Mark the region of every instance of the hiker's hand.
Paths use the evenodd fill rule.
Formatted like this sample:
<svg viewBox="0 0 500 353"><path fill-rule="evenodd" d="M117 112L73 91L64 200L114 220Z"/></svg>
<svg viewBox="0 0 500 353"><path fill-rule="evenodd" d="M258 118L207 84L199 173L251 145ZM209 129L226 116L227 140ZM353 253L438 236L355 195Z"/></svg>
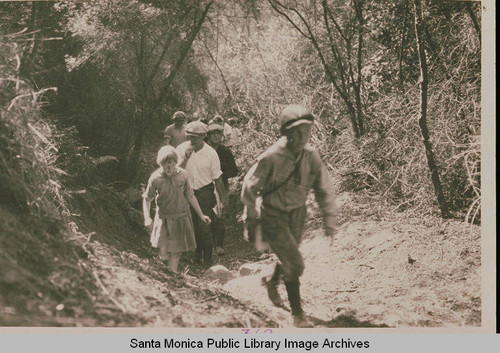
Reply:
<svg viewBox="0 0 500 353"><path fill-rule="evenodd" d="M337 232L336 228L332 228L328 227L329 228L325 228L325 234L330 240L330 246L333 246L334 240L334 238Z"/></svg>
<svg viewBox="0 0 500 353"><path fill-rule="evenodd" d="M258 213L255 208L255 206L251 206L249 207L245 206L244 211L244 220L253 220L257 219L258 215Z"/></svg>
<svg viewBox="0 0 500 353"><path fill-rule="evenodd" d="M229 193L227 192L222 198L220 201L220 208L221 212L226 209L229 202Z"/></svg>
<svg viewBox="0 0 500 353"><path fill-rule="evenodd" d="M211 222L211 218L209 216L203 215L202 214L201 219L206 225L209 225Z"/></svg>
<svg viewBox="0 0 500 353"><path fill-rule="evenodd" d="M185 158L186 160L189 159L193 152L194 151L193 147L188 147L185 152Z"/></svg>
<svg viewBox="0 0 500 353"><path fill-rule="evenodd" d="M153 225L152 219L150 218L146 218L144 222L144 226L149 230L147 231L152 231Z"/></svg>

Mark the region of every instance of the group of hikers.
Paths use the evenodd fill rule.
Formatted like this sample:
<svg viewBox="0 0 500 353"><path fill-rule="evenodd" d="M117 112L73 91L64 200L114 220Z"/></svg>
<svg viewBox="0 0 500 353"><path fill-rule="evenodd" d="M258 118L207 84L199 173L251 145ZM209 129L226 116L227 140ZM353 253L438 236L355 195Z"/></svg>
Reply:
<svg viewBox="0 0 500 353"><path fill-rule="evenodd" d="M176 112L173 116L174 123L164 130L165 144L158 152L156 160L159 168L152 173L143 196L143 208L145 225L151 233L151 244L159 249L159 256L172 272L177 272L180 253L194 250L194 263L208 269L212 264L212 253L222 254L225 229L221 212L228 201L229 189L228 179L239 175L234 156L230 148L241 135L236 127L232 127L219 115L208 121L195 120L188 123L185 112ZM295 327L313 327L305 317L301 305L299 279L304 270L304 262L299 247L307 213L305 200L312 189L322 212L326 236L334 237L335 231L335 198L330 186L326 168L317 151L308 144L314 120L311 110L301 105L293 104L285 107L279 116L281 138L260 155L244 177L241 194L241 201L245 208L247 229L250 239L255 239L257 229L278 259L272 274L261 279L272 303L277 306L284 305L277 289L280 281L284 281ZM154 199L156 203L155 217L151 219L151 204Z"/></svg>

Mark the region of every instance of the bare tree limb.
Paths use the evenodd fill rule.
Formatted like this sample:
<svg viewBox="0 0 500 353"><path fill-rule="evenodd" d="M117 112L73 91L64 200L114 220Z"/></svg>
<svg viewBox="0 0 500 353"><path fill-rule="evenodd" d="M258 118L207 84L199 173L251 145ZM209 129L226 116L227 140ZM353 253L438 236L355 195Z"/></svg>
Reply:
<svg viewBox="0 0 500 353"><path fill-rule="evenodd" d="M225 78L225 76L217 61L212 54L208 46L204 40L201 40L201 41L205 48L210 58L214 63L220 74L226 89L227 93L229 97L233 97L232 96L231 90Z"/></svg>
<svg viewBox="0 0 500 353"><path fill-rule="evenodd" d="M481 29L476 16L472 8L472 6L470 2L466 2L465 6L466 6L467 11L473 23L475 29L478 35L478 37L481 44Z"/></svg>
<svg viewBox="0 0 500 353"><path fill-rule="evenodd" d="M430 171L434 189L441 212L442 218L449 218L450 214L444 196L439 174L435 160L427 124L427 107L428 81L427 62L425 50L422 43L423 31L423 25L422 6L420 0L414 0L416 40L420 66L420 113L419 124L422 136L426 154L428 166Z"/></svg>
<svg viewBox="0 0 500 353"><path fill-rule="evenodd" d="M184 43L184 47L182 51L180 56L170 72L163 85L160 91L159 97L153 105L152 114L155 112L164 100L167 94L169 88L173 80L189 51L204 22L208 12L214 1L212 0L207 3L199 19L195 25L188 40Z"/></svg>
<svg viewBox="0 0 500 353"><path fill-rule="evenodd" d="M280 1L274 0L268 0L268 1L273 9L288 20L291 25L302 35L306 38L310 40L312 39L307 35L305 33L286 13L278 9L277 5L276 4L282 8L286 9L290 9L279 2Z"/></svg>
<svg viewBox="0 0 500 353"><path fill-rule="evenodd" d="M407 15L408 9L408 2L407 0L403 0L404 2L403 23L401 34L401 39L399 55L399 79L400 89L403 90L403 56L406 38Z"/></svg>

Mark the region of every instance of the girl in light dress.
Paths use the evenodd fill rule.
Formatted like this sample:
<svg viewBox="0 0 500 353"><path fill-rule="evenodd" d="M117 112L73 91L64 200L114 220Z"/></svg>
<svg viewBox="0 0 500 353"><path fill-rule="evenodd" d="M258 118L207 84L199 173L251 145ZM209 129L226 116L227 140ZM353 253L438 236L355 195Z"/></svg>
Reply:
<svg viewBox="0 0 500 353"><path fill-rule="evenodd" d="M189 205L191 205L203 222L210 224L210 217L204 215L195 196L193 191L189 185L187 173L177 166L178 162L178 156L175 149L171 146L163 146L157 154L157 163L160 167L149 177L147 188L143 195L143 202L144 224L151 233L151 243L153 247L159 248L160 259L166 264L171 271L177 272L179 259L182 252L194 250L196 246L194 231ZM154 222L150 216L152 199L156 201L156 214Z"/></svg>

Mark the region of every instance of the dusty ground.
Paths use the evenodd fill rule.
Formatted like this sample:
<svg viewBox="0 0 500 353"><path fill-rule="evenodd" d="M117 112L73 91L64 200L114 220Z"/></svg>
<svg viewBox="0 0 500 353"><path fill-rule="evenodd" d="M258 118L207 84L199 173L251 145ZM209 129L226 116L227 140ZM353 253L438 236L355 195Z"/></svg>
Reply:
<svg viewBox="0 0 500 353"><path fill-rule="evenodd" d="M428 217L424 219L402 215L385 218L378 215L364 218L360 212L349 216L339 228L333 244L319 229L306 232L301 248L305 261L306 267L301 283L304 310L308 313L317 326L335 327L376 326L403 327L452 327L479 326L481 322L481 302L480 283L481 275L480 228L454 220L445 221L439 218ZM286 327L291 324L289 314L280 309L270 307L263 288L258 285L261 273L250 276L237 278L223 287L236 297L248 300L261 306L268 306L273 320ZM353 209L349 204L354 201L350 195L343 195L340 199L345 215ZM272 272L271 257L260 261L263 274ZM286 292L283 284L280 288L281 296L286 299Z"/></svg>
<svg viewBox="0 0 500 353"><path fill-rule="evenodd" d="M350 203L355 202L350 195L343 195L340 199L346 214L333 243L323 236L321 229L307 231L301 247L307 268L301 280L304 310L317 327L387 326L392 327L450 327L479 326L481 322L480 267L480 229L455 220L445 221L439 218L408 218L402 215L385 218L379 216L363 217L363 212L353 212ZM204 270L191 266L189 253L180 262L184 278L164 272L152 249L143 259L129 251L118 251L107 245L94 243L95 255L92 259L104 290L124 312L143 317L139 325L154 326L221 327L291 327L291 319L288 311L271 305L260 282L261 276L272 271L274 257L270 254L260 255L241 239L241 224L237 223L238 209L234 206L226 216L227 223L226 254L215 258L215 263L224 265L238 277L225 284L208 282L201 277ZM255 274L240 277L238 270L243 263L254 263ZM309 221L309 228L317 228L317 221ZM286 299L285 289L282 284L280 291Z"/></svg>
<svg viewBox="0 0 500 353"><path fill-rule="evenodd" d="M341 195L341 223L333 243L323 236L317 219L310 220L301 248L307 266L301 282L304 311L316 327L468 327L481 325L480 260L480 228L455 220L368 212L368 206L351 195ZM226 254L214 257L216 264L224 265L235 278L226 283L210 281L202 277L203 270L191 264L191 253L181 257L181 276L165 271L148 242L148 234L140 227L141 214L119 202L112 202L113 196L100 189L93 197L74 201L76 211L81 211L78 234L87 235L87 260L78 262L91 274L97 293L91 303L83 303L86 298L61 298L57 310L46 310L44 319L29 318L30 312L25 312L23 321L15 304L7 303L1 304L4 316L3 325L47 326L98 326L199 327L291 327L290 313L286 309L273 307L259 281L262 276L272 271L273 255L256 253L242 238L242 225L236 221L240 211L234 194L227 215ZM240 277L239 268L244 264L252 264L253 273ZM46 302L44 307L55 306L59 301ZM279 291L286 298L283 284Z"/></svg>
<svg viewBox="0 0 500 353"><path fill-rule="evenodd" d="M407 223L385 221L381 222L360 221L340 227L334 245L318 231L310 233L309 238L304 240L301 249L305 259L306 269L301 280L304 309L317 325L329 327L352 326L427 327L456 327L480 325L481 321L479 233L465 226L450 221L442 233L433 233L426 225L414 224L415 220L407 220ZM258 286L260 273L252 276L239 278L228 283L225 287L235 297L244 298L260 305L268 305L263 288ZM274 320L285 326L290 325L289 316L278 309L272 311ZM272 271L272 266L263 264L263 272ZM281 294L286 298L285 287L281 286Z"/></svg>

